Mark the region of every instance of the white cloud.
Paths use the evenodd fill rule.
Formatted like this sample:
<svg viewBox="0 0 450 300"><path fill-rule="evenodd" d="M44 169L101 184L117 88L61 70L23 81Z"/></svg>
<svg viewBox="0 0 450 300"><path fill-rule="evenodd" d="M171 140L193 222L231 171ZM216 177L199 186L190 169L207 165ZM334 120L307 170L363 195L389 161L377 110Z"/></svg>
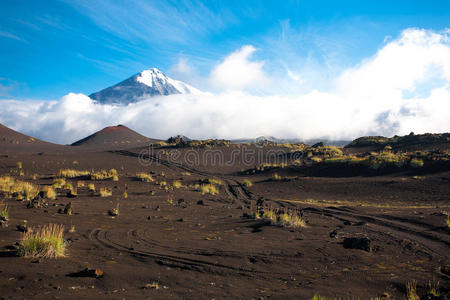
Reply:
<svg viewBox="0 0 450 300"><path fill-rule="evenodd" d="M260 61L251 61L250 59L252 55L256 50L253 46L247 45L229 55L219 64L212 70L210 78L212 84L220 89L231 90L239 90L249 88L256 88L260 87L268 82L268 77L265 75L263 70L264 62Z"/></svg>
<svg viewBox="0 0 450 300"><path fill-rule="evenodd" d="M409 28L403 32L399 38L391 40L372 57L367 59L354 68L348 69L332 81L334 88L327 90L313 90L307 93L290 96L275 95L267 96L256 96L243 91L269 78L262 70L263 63L248 60L255 49L249 45L231 54L212 71L212 80L227 88L223 93L196 95L176 95L153 98L123 107L96 104L83 94L68 94L58 101L47 102L27 101L3 101L0 107L0 122L28 134L47 140L63 143L71 143L109 125L124 124L149 137L164 138L177 134L182 134L195 138L207 138L212 137L231 138L254 137L264 135L282 137L351 139L362 135L377 134L390 136L400 134L450 131L450 49L449 32L436 32ZM293 75L301 79L309 75L303 73L290 75L286 73L286 80Z"/></svg>

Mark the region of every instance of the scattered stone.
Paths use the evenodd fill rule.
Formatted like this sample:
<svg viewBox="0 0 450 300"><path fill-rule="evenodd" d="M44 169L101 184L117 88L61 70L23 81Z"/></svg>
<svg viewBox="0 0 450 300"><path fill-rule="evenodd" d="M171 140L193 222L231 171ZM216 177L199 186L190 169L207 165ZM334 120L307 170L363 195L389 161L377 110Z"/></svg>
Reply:
<svg viewBox="0 0 450 300"><path fill-rule="evenodd" d="M256 205L259 206L263 206L265 201L265 198L263 197L261 197L257 200Z"/></svg>
<svg viewBox="0 0 450 300"><path fill-rule="evenodd" d="M334 231L330 232L329 236L331 237L329 238L337 238L337 233L338 235L337 230L332 230Z"/></svg>
<svg viewBox="0 0 450 300"><path fill-rule="evenodd" d="M159 289L159 284L156 282L151 282L153 283L149 283L144 286L143 289Z"/></svg>
<svg viewBox="0 0 450 300"><path fill-rule="evenodd" d="M246 212L243 212L242 217L245 218L249 218L252 216Z"/></svg>
<svg viewBox="0 0 450 300"><path fill-rule="evenodd" d="M68 274L67 276L72 277L83 277L100 278L104 276L104 275L103 271L100 269L89 269L87 268L83 270L78 272Z"/></svg>
<svg viewBox="0 0 450 300"><path fill-rule="evenodd" d="M7 227L8 227L7 219L3 217L0 216L0 227L6 228Z"/></svg>
<svg viewBox="0 0 450 300"><path fill-rule="evenodd" d="M45 199L44 199L39 195L34 198L35 199L30 200L27 204L27 208L44 208L48 207L48 204Z"/></svg>
<svg viewBox="0 0 450 300"><path fill-rule="evenodd" d="M63 214L72 215L73 213L72 202L70 202L66 205L65 205L64 209L60 208L58 211L58 213Z"/></svg>
<svg viewBox="0 0 450 300"><path fill-rule="evenodd" d="M447 266L441 266L440 269L441 273L446 274L444 275L450 276L450 265L445 265Z"/></svg>
<svg viewBox="0 0 450 300"><path fill-rule="evenodd" d="M116 210L108 210L108 214L111 216L115 216L114 217L119 215Z"/></svg>
<svg viewBox="0 0 450 300"><path fill-rule="evenodd" d="M66 197L69 198L76 198L77 196L77 194L73 191L71 190L67 192Z"/></svg>
<svg viewBox="0 0 450 300"><path fill-rule="evenodd" d="M21 232L27 232L28 230L27 226L25 225L20 224L16 226L17 230Z"/></svg>
<svg viewBox="0 0 450 300"><path fill-rule="evenodd" d="M372 250L371 240L367 237L359 238L351 237L353 238L345 238L343 242L343 244L344 248L349 249L358 249L363 250L369 252L373 251Z"/></svg>

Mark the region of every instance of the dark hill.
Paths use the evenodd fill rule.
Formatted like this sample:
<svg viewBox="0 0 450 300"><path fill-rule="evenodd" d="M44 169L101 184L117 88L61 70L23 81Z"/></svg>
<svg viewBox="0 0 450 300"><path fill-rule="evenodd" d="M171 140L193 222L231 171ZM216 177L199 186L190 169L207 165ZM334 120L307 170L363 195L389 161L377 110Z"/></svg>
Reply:
<svg viewBox="0 0 450 300"><path fill-rule="evenodd" d="M157 140L151 139L144 136L138 133L123 125L119 125L117 126L110 126L103 129L89 136L78 141L73 143L72 146L100 146L127 147L142 146L151 143L157 142Z"/></svg>

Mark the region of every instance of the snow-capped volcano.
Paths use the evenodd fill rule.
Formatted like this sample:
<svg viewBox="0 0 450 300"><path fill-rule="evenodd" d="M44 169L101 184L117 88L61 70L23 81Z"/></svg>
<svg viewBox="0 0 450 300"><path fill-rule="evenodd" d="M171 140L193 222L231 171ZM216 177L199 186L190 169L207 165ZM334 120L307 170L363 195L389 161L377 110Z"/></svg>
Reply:
<svg viewBox="0 0 450 300"><path fill-rule="evenodd" d="M143 71L113 86L89 95L90 98L104 104L127 104L137 102L145 98L155 96L178 94L201 94L202 92L195 88L183 82L172 79L168 77L159 70L154 68Z"/></svg>

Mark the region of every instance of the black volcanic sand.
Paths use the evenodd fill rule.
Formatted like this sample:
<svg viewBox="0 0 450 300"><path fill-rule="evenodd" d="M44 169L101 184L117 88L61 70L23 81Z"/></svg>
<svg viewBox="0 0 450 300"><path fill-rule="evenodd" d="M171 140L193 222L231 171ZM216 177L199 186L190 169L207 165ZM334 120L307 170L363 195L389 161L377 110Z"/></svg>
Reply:
<svg viewBox="0 0 450 300"><path fill-rule="evenodd" d="M450 211L450 170L414 177L409 174L393 174L381 176L337 177L309 177L293 170L282 171L283 180L271 180L272 172L241 176L238 172L245 168L243 161L227 166L212 166L205 162L199 166L187 166L179 156L174 163L160 152L172 149L156 149L155 158L149 166L143 166L138 159L141 148L115 152L102 148L64 147L40 143L38 148L15 143L14 147L5 145L0 149L0 174L15 174L17 161L22 161L24 174L21 179L45 185L53 183L51 177L61 169L96 170L115 168L119 173L119 181L94 181L96 188L111 187L114 196L104 198L90 195L87 188L79 188L77 198L67 198L63 193L46 208L27 209L25 202L6 199L10 209L9 227L0 228L0 299L77 299L84 298L107 299L227 299L310 299L316 293L323 295L367 299L389 295L394 299L404 299L406 282L417 281L419 294L424 294L429 281L440 282L441 295L449 292L450 276L440 270L450 264L450 230L446 224L446 212ZM64 224L66 229L64 236L68 243L67 257L55 259L34 259L14 256L13 246L21 237L16 229L25 219L31 227L51 223ZM263 220L255 220L243 217L244 213L251 212L262 196L268 206L302 208L308 226L298 229L275 226ZM168 192L154 183L146 183L135 180L134 175L137 171L152 172L156 181L179 181L186 186L212 177L223 181L218 195L203 194L185 186ZM351 237L369 237L373 251L344 248L343 240ZM87 268L96 268L105 271L102 278L67 276ZM57 212L69 202L73 203L74 215L68 216ZM112 218L107 212L120 202L120 215ZM228 156L236 146L219 148ZM159 283L159 289L143 288L153 282ZM253 186L245 187L242 183L246 179L252 180ZM128 186L128 199L122 196ZM182 153L193 149L175 149ZM32 174L39 174L38 179L32 180ZM75 231L69 232L73 224Z"/></svg>

